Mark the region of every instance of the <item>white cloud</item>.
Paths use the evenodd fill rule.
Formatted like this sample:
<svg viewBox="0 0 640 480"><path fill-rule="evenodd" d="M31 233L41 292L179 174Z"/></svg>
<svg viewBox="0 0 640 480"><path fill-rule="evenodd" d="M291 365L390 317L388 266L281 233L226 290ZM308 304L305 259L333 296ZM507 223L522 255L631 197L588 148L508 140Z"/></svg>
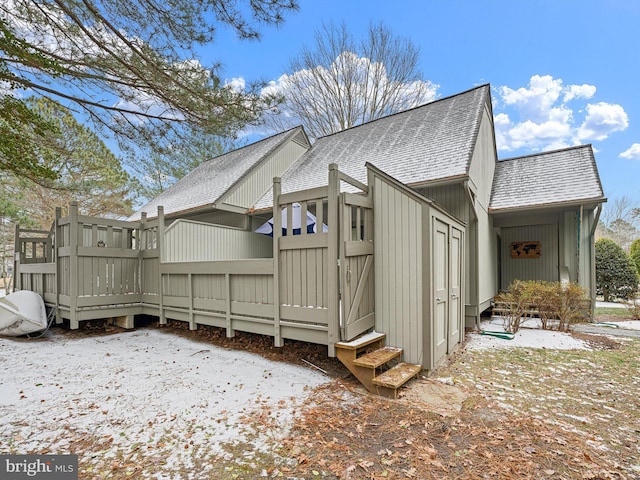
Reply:
<svg viewBox="0 0 640 480"><path fill-rule="evenodd" d="M233 92L238 93L243 93L245 90L246 86L246 82L244 78L240 77L236 78L232 78L232 79L227 81L225 85L226 87L230 88Z"/></svg>
<svg viewBox="0 0 640 480"><path fill-rule="evenodd" d="M562 79L554 79L550 75L543 76L535 75L530 78L529 88L522 87L514 90L506 86L500 87L498 90L505 105L512 105L531 119L535 121L544 117L546 113L558 99L562 91Z"/></svg>
<svg viewBox="0 0 640 480"><path fill-rule="evenodd" d="M576 132L576 139L583 141L588 141L592 140L599 141L606 139L613 132L625 130L628 126L628 116L620 105L601 102L596 104L588 104L586 108L587 113L585 119Z"/></svg>
<svg viewBox="0 0 640 480"><path fill-rule="evenodd" d="M628 149L621 153L620 154L619 156L623 158L628 159L640 160L640 143L634 143Z"/></svg>
<svg viewBox="0 0 640 480"><path fill-rule="evenodd" d="M494 122L496 130L496 140L499 150L508 151L523 149L538 151L562 148L589 141L602 141L614 132L625 130L628 126L628 117L622 106L604 102L584 104L579 102L593 98L596 93L596 87L588 84L565 86L563 80L549 75L535 75L530 78L528 86L513 89L507 86L498 87L498 100L496 104ZM567 102L572 102L570 107Z"/></svg>
<svg viewBox="0 0 640 480"><path fill-rule="evenodd" d="M563 101L568 102L576 98L581 98L590 99L595 95L596 91L596 87L592 85L585 84L581 85L571 85L565 89Z"/></svg>

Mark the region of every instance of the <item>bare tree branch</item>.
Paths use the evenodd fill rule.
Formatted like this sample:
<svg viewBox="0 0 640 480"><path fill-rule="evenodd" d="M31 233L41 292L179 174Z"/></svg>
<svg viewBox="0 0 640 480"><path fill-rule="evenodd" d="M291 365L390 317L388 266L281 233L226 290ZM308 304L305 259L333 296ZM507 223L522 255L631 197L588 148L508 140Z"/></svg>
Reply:
<svg viewBox="0 0 640 480"><path fill-rule="evenodd" d="M288 69L290 73L282 77L276 87L284 97L284 104L266 121L278 130L290 127L297 123L302 123L311 137L316 138L385 116L433 100L438 86L424 80L417 68L419 55L419 49L406 39L395 37L389 29L382 25L370 25L367 37L357 43L344 25L325 24L315 35L315 44L313 49L305 47L291 61Z"/></svg>

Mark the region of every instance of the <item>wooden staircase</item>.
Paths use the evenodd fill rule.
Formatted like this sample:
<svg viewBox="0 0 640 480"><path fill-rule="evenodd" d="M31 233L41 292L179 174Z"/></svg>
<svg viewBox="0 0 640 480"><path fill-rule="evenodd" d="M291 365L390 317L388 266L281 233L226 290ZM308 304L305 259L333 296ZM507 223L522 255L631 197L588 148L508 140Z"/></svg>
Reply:
<svg viewBox="0 0 640 480"><path fill-rule="evenodd" d="M402 348L384 346L386 335L382 333L371 332L349 342L340 342L335 344L337 357L365 387L368 391L388 398L396 399L398 389L407 382L418 375L422 369L421 365L410 364L401 362ZM389 368L389 364L396 362L395 366Z"/></svg>

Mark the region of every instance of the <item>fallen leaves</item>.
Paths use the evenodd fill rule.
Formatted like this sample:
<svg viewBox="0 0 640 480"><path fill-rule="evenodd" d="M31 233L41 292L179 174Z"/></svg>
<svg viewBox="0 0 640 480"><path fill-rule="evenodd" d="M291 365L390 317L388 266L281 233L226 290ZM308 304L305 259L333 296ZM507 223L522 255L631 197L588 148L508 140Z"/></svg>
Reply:
<svg viewBox="0 0 640 480"><path fill-rule="evenodd" d="M320 472L342 479L418 478L426 480L443 478L452 479L483 478L556 479L607 478L626 479L625 470L612 456L596 446L598 442L586 443L584 434L563 423L549 421L550 416L538 418L526 412L511 411L493 401L490 395L471 397L458 417L445 419L408 403L395 402L369 395L350 395L354 389L348 382L338 380L317 389L306 405L291 437L284 442L283 454L294 444L305 460L294 468L294 476L305 477ZM507 386L514 391L522 391L519 379L515 379ZM461 357L468 363L461 371L465 373L476 367L469 358ZM534 362L536 354L520 355L524 362ZM565 385L556 394L569 395L573 390ZM478 383L479 376L471 380Z"/></svg>

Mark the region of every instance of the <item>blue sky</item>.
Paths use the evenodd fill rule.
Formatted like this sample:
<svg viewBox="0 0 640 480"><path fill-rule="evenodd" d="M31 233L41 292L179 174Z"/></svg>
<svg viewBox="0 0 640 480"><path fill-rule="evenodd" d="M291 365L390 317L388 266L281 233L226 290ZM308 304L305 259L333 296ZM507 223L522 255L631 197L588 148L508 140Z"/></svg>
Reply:
<svg viewBox="0 0 640 480"><path fill-rule="evenodd" d="M202 51L202 63L220 61L223 65L222 75L227 80L237 79L275 81L286 71L289 60L304 45L312 46L314 31L327 21L344 22L357 39L366 31L370 22L382 22L396 34L408 38L422 50L420 68L425 79L438 85L437 98L455 94L485 83L491 83L500 159L583 143L593 144L605 193L610 200L627 195L635 205L640 205L640 102L637 97L640 83L640 2L633 0L532 1L496 0L387 1L377 0L300 0L300 12L289 14L280 28L264 27L261 41L240 41L228 30L219 31L215 43Z"/></svg>

